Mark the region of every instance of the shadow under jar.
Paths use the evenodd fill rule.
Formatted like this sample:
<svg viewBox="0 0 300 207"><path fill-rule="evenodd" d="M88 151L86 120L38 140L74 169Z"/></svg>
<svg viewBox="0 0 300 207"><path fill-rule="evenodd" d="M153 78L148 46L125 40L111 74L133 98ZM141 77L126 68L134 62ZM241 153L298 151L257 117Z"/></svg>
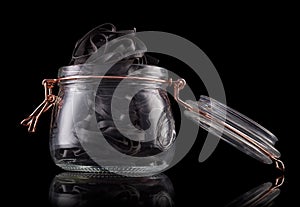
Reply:
<svg viewBox="0 0 300 207"><path fill-rule="evenodd" d="M126 64L121 61L106 70L95 64L86 64L60 67L58 77L60 79L57 99L53 110L50 133L50 151L55 164L66 170L94 172L104 172L108 171L117 173L138 174L146 175L159 172L169 166L174 154L175 147L173 144L176 136L173 116L166 90L167 83L154 82L142 80L106 78L99 78L103 76L112 76L117 69L119 76L148 78L168 80L168 71L158 66Z"/></svg>

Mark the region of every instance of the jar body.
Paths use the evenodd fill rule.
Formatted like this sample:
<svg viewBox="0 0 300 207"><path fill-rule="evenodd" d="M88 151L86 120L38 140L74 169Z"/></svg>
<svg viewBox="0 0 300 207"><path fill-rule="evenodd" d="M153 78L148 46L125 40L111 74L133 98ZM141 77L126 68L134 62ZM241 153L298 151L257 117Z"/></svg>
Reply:
<svg viewBox="0 0 300 207"><path fill-rule="evenodd" d="M61 81L56 103L52 115L50 138L50 151L55 164L66 170L94 172L103 172L107 170L111 172L147 175L159 172L169 166L174 154L175 126L169 101L165 88L165 84L129 80L99 79L88 78L84 79ZM162 68L151 66L137 66L127 72L126 76L134 76L167 79L167 73ZM61 68L58 77L65 77L77 75L108 75L99 72L91 65L78 65Z"/></svg>

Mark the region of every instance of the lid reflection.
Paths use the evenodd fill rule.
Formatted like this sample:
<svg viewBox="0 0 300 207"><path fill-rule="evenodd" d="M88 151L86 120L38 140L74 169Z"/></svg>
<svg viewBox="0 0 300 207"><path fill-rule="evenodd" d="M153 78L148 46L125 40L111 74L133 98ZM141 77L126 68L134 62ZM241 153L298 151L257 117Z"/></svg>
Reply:
<svg viewBox="0 0 300 207"><path fill-rule="evenodd" d="M227 205L225 206L228 207L243 207L268 206L272 206L276 203L274 203L274 199L280 194L280 190L279 188L283 185L284 181L284 176L279 176L276 180L274 184L271 182L267 182L260 185L248 191L237 198L235 199Z"/></svg>

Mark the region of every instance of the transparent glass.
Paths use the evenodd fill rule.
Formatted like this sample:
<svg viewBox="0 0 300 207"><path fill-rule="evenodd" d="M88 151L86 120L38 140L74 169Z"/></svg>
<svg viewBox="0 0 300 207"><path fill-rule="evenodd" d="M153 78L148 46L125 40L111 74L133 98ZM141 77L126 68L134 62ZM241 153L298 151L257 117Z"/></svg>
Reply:
<svg viewBox="0 0 300 207"><path fill-rule="evenodd" d="M189 101L185 101L192 107L201 111L203 113L196 113L193 111L185 111L185 115L204 129L217 136L241 151L264 163L270 164L274 161L270 158L280 158L280 153L274 146L277 140L276 136L266 129L254 121L233 109L207 96L201 96L199 102Z"/></svg>
<svg viewBox="0 0 300 207"><path fill-rule="evenodd" d="M166 168L172 160L174 153L173 143L176 137L174 120L166 90L167 84L138 80L85 78L87 79L72 79L59 82L59 89L56 103L53 110L50 133L50 150L55 164L66 170L93 172L102 172L106 171L139 174L156 173ZM162 79L168 79L168 74L166 70L156 66L128 64L121 61L114 65L105 73L96 65L91 64L75 65L60 68L58 78L63 78L71 76L101 76L115 74L114 70L118 70L118 75L126 76L143 77Z"/></svg>

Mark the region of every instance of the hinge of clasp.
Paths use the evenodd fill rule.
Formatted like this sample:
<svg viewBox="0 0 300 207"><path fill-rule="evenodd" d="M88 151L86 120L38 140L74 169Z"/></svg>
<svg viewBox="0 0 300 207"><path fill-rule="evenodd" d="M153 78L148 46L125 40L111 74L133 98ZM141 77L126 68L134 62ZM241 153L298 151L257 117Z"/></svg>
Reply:
<svg viewBox="0 0 300 207"><path fill-rule="evenodd" d="M21 124L28 127L28 131L31 132L35 132L37 123L41 114L45 112L51 108L55 103L56 99L56 96L54 95L52 90L54 86L57 82L57 79L45 79L42 81L42 85L44 86L45 93L45 97L43 101L28 117L23 120L22 120Z"/></svg>

